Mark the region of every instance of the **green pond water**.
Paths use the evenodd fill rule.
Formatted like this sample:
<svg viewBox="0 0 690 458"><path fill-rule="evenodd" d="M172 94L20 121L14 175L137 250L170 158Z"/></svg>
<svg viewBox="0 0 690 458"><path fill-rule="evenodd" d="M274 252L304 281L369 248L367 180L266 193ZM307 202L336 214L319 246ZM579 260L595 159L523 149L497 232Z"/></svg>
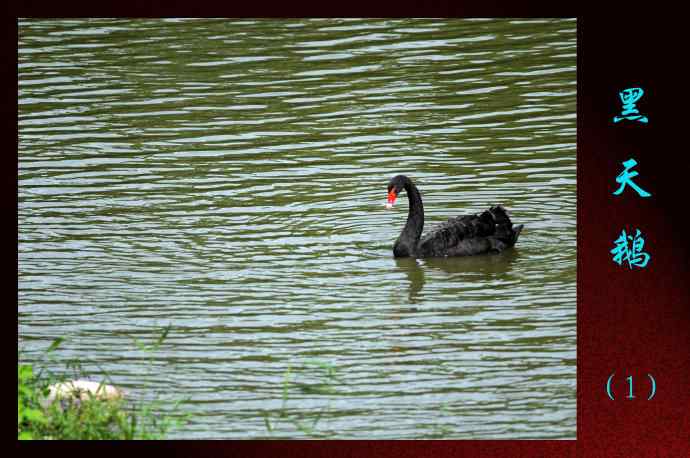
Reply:
<svg viewBox="0 0 690 458"><path fill-rule="evenodd" d="M34 362L55 337L67 337L50 364L57 371L76 358L96 380L103 369L135 399L187 400L180 409L192 415L189 425L171 432L171 438L576 438L576 21L419 19L148 20L19 20L19 92L18 301L20 359ZM408 215L404 195L392 210L384 209L388 179L401 172L411 177L422 191L427 229L449 217L478 212L500 202L524 229L515 248L499 255L452 259L395 260L391 248ZM159 350L150 355L138 349L132 339L151 343L168 324L171 332Z"/></svg>

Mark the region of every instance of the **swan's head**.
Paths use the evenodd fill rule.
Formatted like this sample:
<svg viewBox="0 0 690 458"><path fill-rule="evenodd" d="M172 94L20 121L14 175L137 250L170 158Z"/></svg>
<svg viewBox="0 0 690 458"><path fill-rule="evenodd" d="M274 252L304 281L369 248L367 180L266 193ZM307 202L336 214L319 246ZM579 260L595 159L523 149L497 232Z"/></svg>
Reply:
<svg viewBox="0 0 690 458"><path fill-rule="evenodd" d="M392 208L401 190L404 189L406 182L410 180L404 175L397 175L391 179L388 185L388 197L386 205L388 209Z"/></svg>

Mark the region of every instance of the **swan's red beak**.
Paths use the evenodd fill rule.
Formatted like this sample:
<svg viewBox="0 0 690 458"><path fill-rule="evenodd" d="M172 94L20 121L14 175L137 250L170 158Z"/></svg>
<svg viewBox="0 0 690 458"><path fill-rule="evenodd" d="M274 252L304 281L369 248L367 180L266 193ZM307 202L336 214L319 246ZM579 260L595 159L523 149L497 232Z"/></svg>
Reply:
<svg viewBox="0 0 690 458"><path fill-rule="evenodd" d="M395 201L397 197L397 195L394 189L391 189L388 194L388 199L386 204L386 208L392 208Z"/></svg>

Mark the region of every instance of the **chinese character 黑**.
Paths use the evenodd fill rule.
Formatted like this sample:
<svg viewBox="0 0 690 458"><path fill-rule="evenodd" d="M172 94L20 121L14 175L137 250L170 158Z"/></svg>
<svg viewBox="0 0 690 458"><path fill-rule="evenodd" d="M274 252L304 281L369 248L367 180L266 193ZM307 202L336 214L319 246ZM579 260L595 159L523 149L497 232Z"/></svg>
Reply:
<svg viewBox="0 0 690 458"><path fill-rule="evenodd" d="M618 93L623 104L623 109L620 116L614 116L613 122L616 123L624 119L632 120L636 120L643 123L648 123L648 118L645 116L640 114L638 109L635 107L635 103L641 98L644 93L643 88L628 88Z"/></svg>

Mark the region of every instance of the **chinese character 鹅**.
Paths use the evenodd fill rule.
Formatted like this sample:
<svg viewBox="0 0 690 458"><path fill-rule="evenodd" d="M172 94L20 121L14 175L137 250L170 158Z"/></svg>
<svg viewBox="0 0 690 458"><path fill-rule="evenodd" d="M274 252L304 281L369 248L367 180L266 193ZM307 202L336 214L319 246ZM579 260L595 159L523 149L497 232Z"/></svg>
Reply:
<svg viewBox="0 0 690 458"><path fill-rule="evenodd" d="M614 243L616 244L615 248L610 251L613 255L613 261L620 265L624 262L628 263L630 270L635 266L644 268L649 261L651 256L649 254L642 251L645 241L640 232L637 228L635 236L627 235L625 230L622 231L620 236Z"/></svg>

